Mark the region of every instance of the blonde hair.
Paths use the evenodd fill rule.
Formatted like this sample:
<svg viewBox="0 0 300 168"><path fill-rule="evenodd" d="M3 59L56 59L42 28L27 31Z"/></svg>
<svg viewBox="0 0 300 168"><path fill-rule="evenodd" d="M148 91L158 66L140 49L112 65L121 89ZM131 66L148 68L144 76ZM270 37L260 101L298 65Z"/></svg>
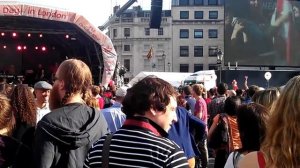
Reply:
<svg viewBox="0 0 300 168"><path fill-rule="evenodd" d="M192 89L197 96L202 96L203 92L205 92L204 86L201 84L194 84L192 87Z"/></svg>
<svg viewBox="0 0 300 168"><path fill-rule="evenodd" d="M272 107L270 111L271 115L267 125L267 130L266 137L262 145L262 150L265 155L266 163L266 167L270 167L291 168L296 167L300 165L300 76L296 76L289 80L282 92L279 98Z"/></svg>
<svg viewBox="0 0 300 168"><path fill-rule="evenodd" d="M264 106L269 110L278 98L279 98L280 94L279 90L276 88L269 88L269 89L257 91L253 96L252 98L253 102L255 102Z"/></svg>

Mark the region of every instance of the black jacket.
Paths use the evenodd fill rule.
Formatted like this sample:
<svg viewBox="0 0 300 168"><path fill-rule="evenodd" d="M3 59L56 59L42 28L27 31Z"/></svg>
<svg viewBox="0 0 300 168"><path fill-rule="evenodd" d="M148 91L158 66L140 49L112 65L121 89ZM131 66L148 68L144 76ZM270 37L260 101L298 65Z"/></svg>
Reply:
<svg viewBox="0 0 300 168"><path fill-rule="evenodd" d="M101 137L108 133L108 126L104 117L100 112L95 110L92 108L80 103L72 103L74 104L69 104L61 108L56 109L45 116L42 119L37 125L35 138L34 151L34 160L36 167L41 168L55 167L64 168L82 168L87 153L92 144Z"/></svg>

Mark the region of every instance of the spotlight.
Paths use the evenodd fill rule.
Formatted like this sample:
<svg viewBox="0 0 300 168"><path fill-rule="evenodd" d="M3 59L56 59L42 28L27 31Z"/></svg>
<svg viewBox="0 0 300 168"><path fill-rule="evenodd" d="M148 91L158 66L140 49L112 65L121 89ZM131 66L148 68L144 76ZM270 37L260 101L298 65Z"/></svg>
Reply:
<svg viewBox="0 0 300 168"><path fill-rule="evenodd" d="M5 33L3 32L2 31L1 36L5 36Z"/></svg>
<svg viewBox="0 0 300 168"><path fill-rule="evenodd" d="M22 47L21 46L17 46L17 50L22 50Z"/></svg>
<svg viewBox="0 0 300 168"><path fill-rule="evenodd" d="M26 50L27 48L27 46L23 46L23 49Z"/></svg>
<svg viewBox="0 0 300 168"><path fill-rule="evenodd" d="M43 46L42 49L42 51L46 51L46 47Z"/></svg>
<svg viewBox="0 0 300 168"><path fill-rule="evenodd" d="M65 38L68 39L69 37L68 33L66 36L65 34Z"/></svg>
<svg viewBox="0 0 300 168"><path fill-rule="evenodd" d="M35 46L35 50L38 50L38 46Z"/></svg>
<svg viewBox="0 0 300 168"><path fill-rule="evenodd" d="M5 49L8 47L5 45L2 47Z"/></svg>
<svg viewBox="0 0 300 168"><path fill-rule="evenodd" d="M31 37L31 34L29 33L26 35L29 37Z"/></svg>
<svg viewBox="0 0 300 168"><path fill-rule="evenodd" d="M43 36L43 34L40 34L39 37L42 38Z"/></svg>
<svg viewBox="0 0 300 168"><path fill-rule="evenodd" d="M15 33L14 31L12 34L13 37L16 37L17 35L16 31Z"/></svg>

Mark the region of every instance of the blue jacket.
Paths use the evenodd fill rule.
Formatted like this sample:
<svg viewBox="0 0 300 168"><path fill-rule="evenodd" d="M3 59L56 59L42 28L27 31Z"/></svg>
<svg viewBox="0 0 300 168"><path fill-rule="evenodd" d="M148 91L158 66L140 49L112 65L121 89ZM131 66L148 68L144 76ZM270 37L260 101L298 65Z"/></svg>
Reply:
<svg viewBox="0 0 300 168"><path fill-rule="evenodd" d="M203 139L206 133L205 132L206 124L202 121L194 116L188 113L188 112L185 108L181 107L177 107L176 113L177 113L178 122L174 123L168 133L168 138L176 142L184 152L186 156L188 159L200 155L195 140L195 138L199 139ZM193 135L194 132L196 136Z"/></svg>

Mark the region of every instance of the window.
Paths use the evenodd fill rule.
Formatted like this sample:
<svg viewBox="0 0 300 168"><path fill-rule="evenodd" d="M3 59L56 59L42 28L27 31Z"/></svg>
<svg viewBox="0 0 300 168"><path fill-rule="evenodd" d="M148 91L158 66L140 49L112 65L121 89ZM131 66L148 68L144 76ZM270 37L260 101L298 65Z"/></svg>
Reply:
<svg viewBox="0 0 300 168"><path fill-rule="evenodd" d="M218 19L218 11L209 11L209 19Z"/></svg>
<svg viewBox="0 0 300 168"><path fill-rule="evenodd" d="M178 71L183 72L189 72L189 65L187 64L180 64L180 70Z"/></svg>
<svg viewBox="0 0 300 168"><path fill-rule="evenodd" d="M209 38L218 38L218 30L216 29L209 29Z"/></svg>
<svg viewBox="0 0 300 168"><path fill-rule="evenodd" d="M194 46L194 57L202 57L203 55L203 46Z"/></svg>
<svg viewBox="0 0 300 168"><path fill-rule="evenodd" d="M209 64L209 70L217 70L217 65L215 64Z"/></svg>
<svg viewBox="0 0 300 168"><path fill-rule="evenodd" d="M208 5L218 5L218 0L208 0Z"/></svg>
<svg viewBox="0 0 300 168"><path fill-rule="evenodd" d="M150 35L150 28L145 28L145 35L148 36Z"/></svg>
<svg viewBox="0 0 300 168"><path fill-rule="evenodd" d="M194 32L194 38L203 38L203 30L201 29L195 29Z"/></svg>
<svg viewBox="0 0 300 168"><path fill-rule="evenodd" d="M189 46L180 46L180 57L188 57L189 55Z"/></svg>
<svg viewBox="0 0 300 168"><path fill-rule="evenodd" d="M189 11L180 11L180 19L189 19Z"/></svg>
<svg viewBox="0 0 300 168"><path fill-rule="evenodd" d="M130 71L130 59L124 59L124 67L128 70L126 71Z"/></svg>
<svg viewBox="0 0 300 168"><path fill-rule="evenodd" d="M203 64L194 64L194 72L195 72L203 70Z"/></svg>
<svg viewBox="0 0 300 168"><path fill-rule="evenodd" d="M189 5L189 0L179 0L179 5Z"/></svg>
<svg viewBox="0 0 300 168"><path fill-rule="evenodd" d="M130 28L124 28L124 36L126 37L130 37Z"/></svg>
<svg viewBox="0 0 300 168"><path fill-rule="evenodd" d="M117 29L113 29L113 37L117 37Z"/></svg>
<svg viewBox="0 0 300 168"><path fill-rule="evenodd" d="M194 5L203 5L203 0L194 0Z"/></svg>
<svg viewBox="0 0 300 168"><path fill-rule="evenodd" d="M194 18L197 19L203 19L203 11L195 11L194 14Z"/></svg>
<svg viewBox="0 0 300 168"><path fill-rule="evenodd" d="M189 38L189 30L187 29L180 29L180 38Z"/></svg>
<svg viewBox="0 0 300 168"><path fill-rule="evenodd" d="M130 45L124 45L124 51L130 51Z"/></svg>
<svg viewBox="0 0 300 168"><path fill-rule="evenodd" d="M158 44L158 50L163 50L164 48L164 44Z"/></svg>
<svg viewBox="0 0 300 168"><path fill-rule="evenodd" d="M159 28L158 31L158 35L163 35L164 34L163 31L164 33L163 29L164 28Z"/></svg>
<svg viewBox="0 0 300 168"><path fill-rule="evenodd" d="M216 57L217 55L217 48L219 47L215 46L209 46L209 56L211 56Z"/></svg>

